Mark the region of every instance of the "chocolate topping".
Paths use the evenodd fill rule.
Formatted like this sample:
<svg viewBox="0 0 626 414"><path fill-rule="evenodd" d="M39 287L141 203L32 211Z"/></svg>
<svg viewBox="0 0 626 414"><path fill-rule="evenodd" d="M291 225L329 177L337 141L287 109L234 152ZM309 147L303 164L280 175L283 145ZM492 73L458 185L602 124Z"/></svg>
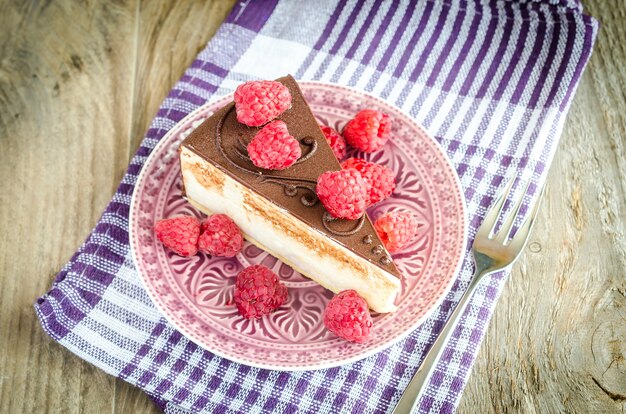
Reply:
<svg viewBox="0 0 626 414"><path fill-rule="evenodd" d="M378 246L382 244L376 233L370 220L366 215L357 220L334 219L318 201L315 191L318 176L325 171L342 169L339 164L318 125L296 82L290 75L277 80L289 88L292 98L292 107L278 117L286 124L291 135L295 137L300 143L302 155L296 163L287 169L279 171L260 169L253 164L247 155L246 146L253 138L260 128L249 127L238 122L232 103L225 106L204 122L186 138L182 144L235 179L289 212L307 224L317 229L372 263L395 275L399 274L393 262L386 263L378 257L384 249L374 255L368 244L373 243ZM370 243L365 240L371 238Z"/></svg>
<svg viewBox="0 0 626 414"><path fill-rule="evenodd" d="M323 214L323 219L322 221L324 226L327 231L336 236L350 236L355 234L359 232L363 226L366 220L365 214L356 220L344 220L338 219L334 217L329 213L326 210ZM332 223L336 223L342 221L352 222L355 223L353 229L344 231L338 230L333 229Z"/></svg>

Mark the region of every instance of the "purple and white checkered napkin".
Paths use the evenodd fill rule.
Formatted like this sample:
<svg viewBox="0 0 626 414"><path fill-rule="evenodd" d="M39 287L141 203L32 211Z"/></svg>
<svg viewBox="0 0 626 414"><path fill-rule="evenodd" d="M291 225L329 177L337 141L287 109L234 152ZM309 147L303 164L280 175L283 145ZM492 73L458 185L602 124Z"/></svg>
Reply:
<svg viewBox="0 0 626 414"><path fill-rule="evenodd" d="M216 96L231 92L240 82L252 79L271 79L290 73L301 79L312 79L354 86L390 101L425 125L443 146L458 171L468 205L470 242L495 192L506 177L520 175L533 180L532 192L545 178L576 86L591 52L598 26L593 19L583 14L579 0L522 1L464 0L391 2L381 1L241 1L164 101L118 189L91 235L56 278L50 291L38 299L35 307L45 332L68 349L102 369L143 389L167 412L296 413L390 412L473 275L469 252L447 299L421 327L391 348L360 361L333 369L290 373L252 368L222 359L192 343L173 328L155 309L140 281L129 252L128 233L129 204L139 170L160 138L189 112ZM479 288L436 369L419 411L452 412L457 404L507 274L503 272L488 279Z"/></svg>

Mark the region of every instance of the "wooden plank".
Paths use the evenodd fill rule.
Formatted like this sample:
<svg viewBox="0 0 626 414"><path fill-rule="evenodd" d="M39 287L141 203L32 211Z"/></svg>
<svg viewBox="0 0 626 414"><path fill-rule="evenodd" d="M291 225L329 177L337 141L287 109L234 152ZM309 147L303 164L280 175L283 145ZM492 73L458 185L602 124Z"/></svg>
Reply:
<svg viewBox="0 0 626 414"><path fill-rule="evenodd" d="M113 414L139 413L146 414L152 413L156 414L161 412L154 403L142 390L131 385L121 380L117 379L115 384L114 405Z"/></svg>
<svg viewBox="0 0 626 414"><path fill-rule="evenodd" d="M73 355L47 337L37 322L32 306L36 297L47 290L54 276L81 243L100 215L126 168L129 149L130 111L131 100L126 91L131 89L134 49L128 40L134 36L136 3L131 0L113 3L64 1L50 2L1 2L0 9L0 135L0 295L0 413L111 412L115 380Z"/></svg>
<svg viewBox="0 0 626 414"><path fill-rule="evenodd" d="M569 114L555 160L550 171L546 195L539 220L524 256L515 268L497 307L459 408L460 413L496 413L509 412L532 413L626 413L626 244L624 220L626 216L626 100L625 94L626 70L623 63L626 59L626 9L622 1L584 1L588 13L598 18L602 24L593 55L584 75Z"/></svg>

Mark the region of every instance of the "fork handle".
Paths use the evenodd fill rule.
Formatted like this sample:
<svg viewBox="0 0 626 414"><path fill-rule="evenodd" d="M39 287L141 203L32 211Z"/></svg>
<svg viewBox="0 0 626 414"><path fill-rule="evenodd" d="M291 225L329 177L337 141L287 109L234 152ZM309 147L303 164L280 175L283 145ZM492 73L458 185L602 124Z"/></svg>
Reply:
<svg viewBox="0 0 626 414"><path fill-rule="evenodd" d="M402 395L392 414L409 414L415 409L420 398L428 383L428 381L445 346L455 329L481 279L485 275L492 272L486 272L485 269L477 269L476 275L473 278L467 290L463 295L456 308L444 326L442 330L430 349Z"/></svg>

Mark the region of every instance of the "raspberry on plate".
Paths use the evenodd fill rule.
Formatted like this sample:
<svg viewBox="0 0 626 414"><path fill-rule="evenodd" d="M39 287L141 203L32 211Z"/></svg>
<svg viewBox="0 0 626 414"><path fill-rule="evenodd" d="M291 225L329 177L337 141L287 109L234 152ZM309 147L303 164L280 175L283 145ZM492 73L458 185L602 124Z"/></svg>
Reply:
<svg viewBox="0 0 626 414"><path fill-rule="evenodd" d="M370 109L366 109L357 113L355 117L347 123L342 132L343 136L348 144L360 150L368 153L376 151L382 147L386 143L390 136L391 130L391 120L388 115L378 111Z"/></svg>
<svg viewBox="0 0 626 414"><path fill-rule="evenodd" d="M324 312L324 324L334 334L342 338L352 342L363 343L369 338L373 323L366 301L353 290L345 290L334 296L328 304Z"/></svg>
<svg viewBox="0 0 626 414"><path fill-rule="evenodd" d="M280 82L274 81L250 81L239 85L235 91L234 96L235 107L238 121L248 126L261 126L274 119L291 107L291 95L288 88Z"/></svg>
<svg viewBox="0 0 626 414"><path fill-rule="evenodd" d="M200 233L200 222L196 217L190 216L179 216L177 217L159 220L154 227L157 238L162 242L164 246L172 250L177 254L181 256L192 256L196 254L198 250L197 246Z"/></svg>
<svg viewBox="0 0 626 414"><path fill-rule="evenodd" d="M393 192L395 188L395 178L393 172L385 166L375 163L356 158L349 158L341 164L343 169L353 169L358 170L366 184L368 191L368 207L381 201L389 197Z"/></svg>
<svg viewBox="0 0 626 414"><path fill-rule="evenodd" d="M367 197L367 187L359 172L353 169L349 169L338 171L328 171L320 175L317 181L316 192L319 199L328 212L335 218L342 218L352 220L360 218L365 212Z"/></svg>
<svg viewBox="0 0 626 414"><path fill-rule="evenodd" d="M345 157L346 153L346 143L344 138L334 129L328 126L320 125L320 127L335 156L339 161Z"/></svg>
<svg viewBox="0 0 626 414"><path fill-rule="evenodd" d="M232 257L236 255L241 249L243 245L243 238L238 227L227 215L221 214L217 214L207 217L202 223L201 228L202 232L198 240L198 250L213 256Z"/></svg>
<svg viewBox="0 0 626 414"><path fill-rule="evenodd" d="M407 211L393 211L385 214L376 220L374 227L381 240L388 251L392 253L401 250L414 240L417 234L418 226L417 216Z"/></svg>
<svg viewBox="0 0 626 414"><path fill-rule="evenodd" d="M265 169L276 170L282 170L287 168L294 164L301 156L301 151L299 143L294 137L289 134L286 124L282 120L277 120L270 123L261 129L247 146L248 155L255 166Z"/></svg>
<svg viewBox="0 0 626 414"><path fill-rule="evenodd" d="M261 265L253 265L242 270L237 276L235 285L234 298L235 303L240 314L247 319L258 319L263 316L272 312L285 303L287 299L287 288L281 284L276 274L266 267Z"/></svg>

